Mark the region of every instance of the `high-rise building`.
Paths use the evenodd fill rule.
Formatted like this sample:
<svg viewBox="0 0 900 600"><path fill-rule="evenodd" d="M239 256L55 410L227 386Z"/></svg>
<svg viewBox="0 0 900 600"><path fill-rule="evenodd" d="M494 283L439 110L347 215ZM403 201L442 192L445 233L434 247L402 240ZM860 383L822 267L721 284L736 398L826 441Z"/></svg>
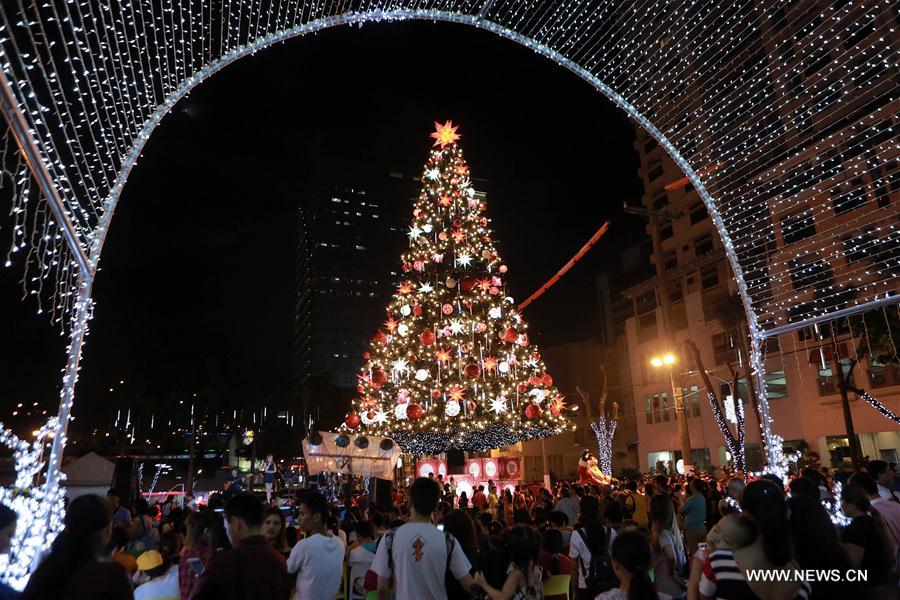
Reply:
<svg viewBox="0 0 900 600"><path fill-rule="evenodd" d="M295 384L298 390L313 376L327 378L340 387L354 387L367 343L384 318L383 309L391 295L405 238L404 218L411 194L405 180L399 179L387 192L379 192L377 197L365 189L346 186L335 186L321 189L305 200L298 210L298 232L295 325Z"/></svg>
<svg viewBox="0 0 900 600"><path fill-rule="evenodd" d="M641 158L640 172L646 190L641 202L646 210L658 215L659 224L647 226L648 235L657 226L664 275L649 277L625 290L625 295L633 304L633 315L625 321L635 398L641 469L676 466L682 455L675 414L676 396L683 397L692 453L691 463L696 466L723 465L729 460L723 438L713 417L706 390L685 343L695 343L718 395L728 395L733 378L729 365L742 372L747 359L742 353L738 337L743 334L732 324L725 325L722 307L733 303L737 290L721 241L703 202L673 160L647 133L639 130L635 146ZM842 368L848 369L859 338L841 320L780 334L767 341L765 364L768 397L774 432L784 437L786 449L806 449L817 453L825 466L841 466L850 450L831 361L832 327L839 344ZM896 426L851 392L851 412L862 455L896 462L900 439ZM871 356L862 359L854 370L856 385L869 390L892 411L900 413L900 367L872 360ZM749 468L761 467L760 431L743 375L737 389L746 417L746 445ZM773 256L791 253L792 238L770 232L766 241ZM675 356L671 379L667 367L654 368L650 359L670 353ZM900 195L887 191L860 201L898 204ZM806 293L806 284L800 271L790 277L796 295ZM882 310L867 318L870 324L878 324ZM873 355L896 352L893 348L874 349ZM833 210L838 216L845 207L835 203ZM810 202L828 202L827 198L810 198ZM850 258L841 256L830 259L841 262Z"/></svg>

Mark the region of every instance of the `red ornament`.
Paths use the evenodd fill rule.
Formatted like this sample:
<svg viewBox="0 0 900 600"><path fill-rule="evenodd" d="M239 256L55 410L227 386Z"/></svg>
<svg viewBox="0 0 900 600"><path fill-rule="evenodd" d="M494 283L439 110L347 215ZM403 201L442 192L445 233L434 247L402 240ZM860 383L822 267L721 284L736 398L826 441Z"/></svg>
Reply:
<svg viewBox="0 0 900 600"><path fill-rule="evenodd" d="M545 373L542 377L542 381L544 386L549 388L553 386L553 380L552 376L547 373Z"/></svg>
<svg viewBox="0 0 900 600"><path fill-rule="evenodd" d="M351 429L355 429L359 427L361 423L361 417L357 414L353 413L353 414L348 415L345 421L346 426Z"/></svg>
<svg viewBox="0 0 900 600"><path fill-rule="evenodd" d="M444 304L442 307L442 313L446 315L448 315L452 314L454 309L452 305L448 303L449 304Z"/></svg>
<svg viewBox="0 0 900 600"><path fill-rule="evenodd" d="M491 287L489 291L489 294L492 295L497 295L500 293L500 289L496 287Z"/></svg>
<svg viewBox="0 0 900 600"><path fill-rule="evenodd" d="M363 393L365 389L362 385L358 385L356 389L358 393Z"/></svg>
<svg viewBox="0 0 900 600"><path fill-rule="evenodd" d="M377 344L384 344L387 339L387 335L383 331L379 330L373 337L373 342Z"/></svg>
<svg viewBox="0 0 900 600"><path fill-rule="evenodd" d="M367 417L370 421L374 420L375 416L376 413L373 411L368 411L366 415Z"/></svg>
<svg viewBox="0 0 900 600"><path fill-rule="evenodd" d="M476 325L476 331L480 333L484 333L487 329L487 325L486 324L482 322L478 322Z"/></svg>
<svg viewBox="0 0 900 600"><path fill-rule="evenodd" d="M429 346L435 343L435 334L431 330L427 330L421 334L419 339L420 339L421 344L425 346Z"/></svg>
<svg viewBox="0 0 900 600"><path fill-rule="evenodd" d="M470 413L474 413L476 411L477 405L475 401L473 400L468 400L466 404L468 412Z"/></svg>
<svg viewBox="0 0 900 600"><path fill-rule="evenodd" d="M531 375L529 379L529 384L534 387L540 386L542 383L542 379L535 375Z"/></svg>
<svg viewBox="0 0 900 600"><path fill-rule="evenodd" d="M433 399L439 399L442 393L441 390L435 389L436 390L432 390L431 395Z"/></svg>
<svg viewBox="0 0 900 600"><path fill-rule="evenodd" d="M416 316L421 316L423 311L422 307L417 305L413 307L413 314Z"/></svg>
<svg viewBox="0 0 900 600"><path fill-rule="evenodd" d="M519 335L518 331L514 328L510 327L503 332L501 336L501 340L505 342L511 343L515 343L518 339Z"/></svg>
<svg viewBox="0 0 900 600"><path fill-rule="evenodd" d="M441 231L438 235L439 240L444 241L447 239L447 234L445 231Z"/></svg>
<svg viewBox="0 0 900 600"><path fill-rule="evenodd" d="M369 359L370 357L370 353L369 351L365 351L363 354L363 358L365 359Z"/></svg>
<svg viewBox="0 0 900 600"><path fill-rule="evenodd" d="M461 289L465 292L471 292L475 287L477 283L476 279L469 277L465 277L461 279L460 284Z"/></svg>
<svg viewBox="0 0 900 600"><path fill-rule="evenodd" d="M407 417L411 420L416 420L420 419L424 415L424 411L421 405L416 403L411 403L407 408Z"/></svg>
<svg viewBox="0 0 900 600"><path fill-rule="evenodd" d="M380 385L384 384L387 380L387 375L383 370L379 369L375 369L372 373L372 383L380 386Z"/></svg>
<svg viewBox="0 0 900 600"><path fill-rule="evenodd" d="M473 378L477 378L480 374L480 367L475 364L469 364L464 368L464 372L467 377Z"/></svg>
<svg viewBox="0 0 900 600"><path fill-rule="evenodd" d="M523 383L524 384L520 384L517 386L517 390L519 394L524 394L527 390L527 385Z"/></svg>
<svg viewBox="0 0 900 600"><path fill-rule="evenodd" d="M540 417L541 413L541 408L537 405L532 403L526 408L525 413L526 418L530 420L534 420Z"/></svg>

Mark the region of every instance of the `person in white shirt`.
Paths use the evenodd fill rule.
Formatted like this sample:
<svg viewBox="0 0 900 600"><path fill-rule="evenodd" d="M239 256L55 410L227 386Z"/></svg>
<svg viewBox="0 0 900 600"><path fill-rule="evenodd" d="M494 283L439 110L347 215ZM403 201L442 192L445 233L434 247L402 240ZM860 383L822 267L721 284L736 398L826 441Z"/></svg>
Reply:
<svg viewBox="0 0 900 600"><path fill-rule="evenodd" d="M874 460L867 463L867 470L871 477L876 480L879 497L893 501L900 500L892 490L895 473L893 468L886 461L878 460Z"/></svg>
<svg viewBox="0 0 900 600"><path fill-rule="evenodd" d="M323 495L315 490L301 497L299 504L298 522L306 536L293 547L287 562L287 570L292 575L296 575L296 599L301 600L333 600L340 590L345 549L341 540L327 529L328 511L327 503Z"/></svg>
<svg viewBox="0 0 900 600"><path fill-rule="evenodd" d="M370 569L375 557L375 550L378 542L374 539L374 529L372 523L365 520L356 524L355 528L356 541L350 551L348 558L349 576L351 593L350 600L363 600L367 594L364 588L364 582L367 571Z"/></svg>
<svg viewBox="0 0 900 600"><path fill-rule="evenodd" d="M146 582L139 585L134 592L134 597L139 600L151 600L175 598L180 597L178 564L173 565L168 557L168 551L164 549L165 556L155 549L146 551L137 558L137 565L140 573L150 578Z"/></svg>
<svg viewBox="0 0 900 600"><path fill-rule="evenodd" d="M392 576L394 580L394 599L399 600L446 600L445 575L448 571L468 592L474 582L470 573L471 565L463 550L452 535L438 530L431 522L431 514L436 509L440 496L440 490L436 481L426 478L417 478L410 488L410 517L409 522L383 536L379 543L371 569L377 574L379 598L385 600Z"/></svg>

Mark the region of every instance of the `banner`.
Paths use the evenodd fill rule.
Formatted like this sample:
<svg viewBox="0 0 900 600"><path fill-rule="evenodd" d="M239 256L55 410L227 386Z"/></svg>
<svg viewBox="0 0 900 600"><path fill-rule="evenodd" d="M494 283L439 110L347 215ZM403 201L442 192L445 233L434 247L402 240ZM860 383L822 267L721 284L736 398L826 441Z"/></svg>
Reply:
<svg viewBox="0 0 900 600"><path fill-rule="evenodd" d="M312 444L309 437L303 440L302 444L309 474L316 475L322 472L349 474L356 476L373 477L394 480L394 468L402 450L388 438L381 437L318 432L322 442L317 445Z"/></svg>

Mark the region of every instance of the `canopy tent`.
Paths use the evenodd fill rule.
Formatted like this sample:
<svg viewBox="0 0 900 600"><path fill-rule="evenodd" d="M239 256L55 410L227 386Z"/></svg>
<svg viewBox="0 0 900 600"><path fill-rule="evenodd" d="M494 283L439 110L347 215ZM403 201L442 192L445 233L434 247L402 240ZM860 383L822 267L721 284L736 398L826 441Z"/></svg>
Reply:
<svg viewBox="0 0 900 600"><path fill-rule="evenodd" d="M66 476L64 484L66 488L66 497L70 500L82 495L93 494L104 496L111 485L116 464L92 452L91 452L63 466L62 471Z"/></svg>

